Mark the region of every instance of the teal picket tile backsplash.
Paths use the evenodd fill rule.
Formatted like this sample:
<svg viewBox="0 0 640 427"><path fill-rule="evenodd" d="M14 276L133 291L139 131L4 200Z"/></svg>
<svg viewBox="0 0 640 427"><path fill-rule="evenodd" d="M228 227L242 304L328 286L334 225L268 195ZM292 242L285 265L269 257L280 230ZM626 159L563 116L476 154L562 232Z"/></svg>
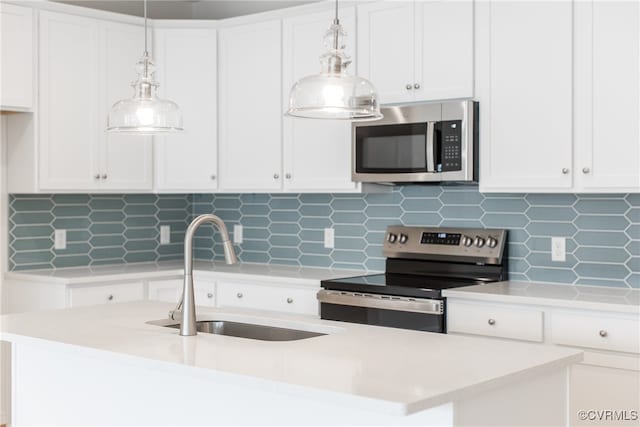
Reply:
<svg viewBox="0 0 640 427"><path fill-rule="evenodd" d="M381 244L386 226L392 224L505 228L509 230L509 266L511 278L521 280L640 288L640 196L636 194L602 195L547 194L483 194L473 187L399 186L386 193L373 193L361 195L337 194L207 194L185 195L74 195L10 196L10 268L14 270L177 259L182 257L184 231L194 216L203 213L215 213L225 220L232 234L234 224L243 224L243 243L235 246L241 261L356 269L384 270ZM221 237L209 226L203 226L196 236L194 254L197 259L222 259ZM567 259L563 262L551 262L550 237L566 237ZM53 233L56 228L67 229L68 247L64 251L53 250ZM323 247L323 228L335 228L335 249ZM159 245L159 229L161 225L171 225L171 245Z"/></svg>

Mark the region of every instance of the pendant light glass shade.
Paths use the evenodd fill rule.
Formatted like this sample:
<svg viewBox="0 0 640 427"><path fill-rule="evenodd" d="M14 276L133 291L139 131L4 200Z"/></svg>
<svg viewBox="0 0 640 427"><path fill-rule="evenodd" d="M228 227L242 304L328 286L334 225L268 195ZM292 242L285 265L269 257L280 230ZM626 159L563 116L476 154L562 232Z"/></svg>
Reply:
<svg viewBox="0 0 640 427"><path fill-rule="evenodd" d="M131 84L134 90L133 98L125 99L118 101L112 106L107 118L107 131L112 132L143 134L150 134L183 131L182 113L178 105L170 100L163 100L157 96L157 89L159 85L154 79L155 67L147 51L147 0L144 0L145 28L145 50L143 56L136 65L136 70L139 79Z"/></svg>
<svg viewBox="0 0 640 427"><path fill-rule="evenodd" d="M341 119L355 121L377 120L383 117L379 107L377 91L371 82L361 77L348 75L347 68L351 62L345 51L345 46L342 41L346 35L337 17L337 1L336 4L336 19L325 35L324 42L327 51L320 57L321 67L321 74L304 77L294 84L290 92L289 101L289 108L285 115L296 117L320 119Z"/></svg>

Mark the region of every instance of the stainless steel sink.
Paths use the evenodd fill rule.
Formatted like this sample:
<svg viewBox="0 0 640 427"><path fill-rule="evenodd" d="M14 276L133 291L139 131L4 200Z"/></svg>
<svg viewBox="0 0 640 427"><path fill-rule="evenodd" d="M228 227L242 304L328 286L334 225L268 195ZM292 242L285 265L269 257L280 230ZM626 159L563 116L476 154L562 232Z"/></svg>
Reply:
<svg viewBox="0 0 640 427"><path fill-rule="evenodd" d="M323 333L261 325L243 323L220 320L207 320L205 321L197 321L196 326L197 332L229 336L266 341L292 341L327 335ZM172 320L163 319L163 320L152 321L146 322L149 324L177 329L180 329L180 324Z"/></svg>

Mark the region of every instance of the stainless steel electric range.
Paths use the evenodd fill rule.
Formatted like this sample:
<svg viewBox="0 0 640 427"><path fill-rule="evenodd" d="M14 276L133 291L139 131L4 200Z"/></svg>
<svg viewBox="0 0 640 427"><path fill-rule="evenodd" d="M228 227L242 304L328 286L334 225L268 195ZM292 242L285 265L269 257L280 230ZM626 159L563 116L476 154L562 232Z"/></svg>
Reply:
<svg viewBox="0 0 640 427"><path fill-rule="evenodd" d="M321 289L317 296L320 303L321 318L325 319L426 331L446 333L446 301L441 290L503 280L507 280L507 230L459 228L437 228L389 226L383 244L383 253L386 257L385 273L321 281Z"/></svg>

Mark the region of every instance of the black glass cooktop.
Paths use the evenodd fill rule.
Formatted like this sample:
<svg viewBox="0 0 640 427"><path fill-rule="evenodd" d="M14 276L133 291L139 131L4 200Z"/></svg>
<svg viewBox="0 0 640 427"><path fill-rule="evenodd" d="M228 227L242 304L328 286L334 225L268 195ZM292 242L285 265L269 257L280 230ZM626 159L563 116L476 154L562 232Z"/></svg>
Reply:
<svg viewBox="0 0 640 427"><path fill-rule="evenodd" d="M335 290L400 296L430 298L442 298L442 289L447 289L484 283L476 280L456 279L433 277L419 275L382 273L382 274L367 275L321 281L321 287L330 290Z"/></svg>

